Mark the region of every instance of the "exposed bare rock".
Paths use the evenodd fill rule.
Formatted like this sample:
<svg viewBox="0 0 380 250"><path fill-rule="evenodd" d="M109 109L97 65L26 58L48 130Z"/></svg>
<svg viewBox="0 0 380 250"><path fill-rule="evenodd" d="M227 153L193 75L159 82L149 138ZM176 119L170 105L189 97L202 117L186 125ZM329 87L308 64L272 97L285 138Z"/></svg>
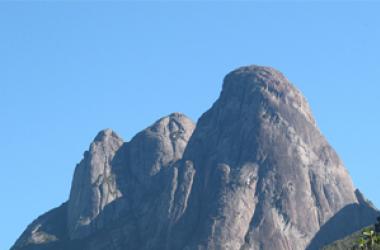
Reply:
<svg viewBox="0 0 380 250"><path fill-rule="evenodd" d="M180 176L175 164L182 156L188 141L192 134L195 126L193 122L183 114L178 113L174 113L159 120L149 127L136 135L130 142L125 144L120 150L113 163L118 174L118 183L122 183L121 188L124 200L123 206L127 215L132 218L125 222L131 231L131 235L134 240L127 244L130 249L153 249L159 246L163 247L167 236L167 230L169 225L171 210L173 209L175 192L177 188L177 180Z"/></svg>
<svg viewBox="0 0 380 250"><path fill-rule="evenodd" d="M89 151L84 152L84 158L76 167L68 204L58 210L65 215L56 217L54 210L36 220L23 234L15 245L13 249L34 249L40 247L44 249L82 249L108 249L114 245L106 240L118 241L119 247L133 249L143 246L148 249L157 244L165 244L167 228L169 223L169 215L174 207L174 198L177 187L177 178L181 178L181 174L174 165L181 158L186 146L195 126L193 122L183 114L174 113L159 120L149 127L136 135L130 142L124 143L116 133L109 129L101 131L92 142ZM64 223L59 224L63 232L58 236L44 229L46 225L55 224L57 220ZM180 188L183 190L190 187L185 181ZM126 236L129 242L124 242ZM184 175L183 179L190 178ZM149 237L144 240L145 235Z"/></svg>
<svg viewBox="0 0 380 250"><path fill-rule="evenodd" d="M379 216L379 212L375 209L371 202L365 199L360 191L356 190L356 194L358 203L350 204L346 206L333 216L325 223L321 227L308 246L307 250L313 250L322 249L322 247L327 245L332 242L339 240L347 236L356 233L358 230L368 226L369 225L373 225L377 216ZM356 238L353 245L348 247L342 249L352 249L357 242ZM335 250L341 249L340 247Z"/></svg>
<svg viewBox="0 0 380 250"><path fill-rule="evenodd" d="M71 249L90 250L157 249L178 250L206 249L251 250L313 250L373 223L378 212L355 189L348 173L341 160L320 132L307 102L300 92L278 71L269 67L249 66L237 69L226 76L220 97L199 120L196 127L185 115L174 113L161 119L135 136L131 141L124 143L112 130L105 130L97 136L81 163L76 167L69 201L66 205L39 218L27 229L14 246L14 250ZM66 215L57 217L55 211ZM55 230L49 230L50 224Z"/></svg>
<svg viewBox="0 0 380 250"><path fill-rule="evenodd" d="M196 232L185 246L192 249L305 249L320 227L341 209L350 204L358 203L352 182L340 159L321 134L316 125L306 100L294 86L279 72L269 67L250 66L241 68L227 75L224 81L223 89L220 97L210 110L201 117L186 150L183 159L193 162L197 174L194 181L195 191L190 198L191 208L185 215L190 217L188 221L193 222L188 232Z"/></svg>
<svg viewBox="0 0 380 250"><path fill-rule="evenodd" d="M84 153L84 158L76 167L72 184L68 206L68 227L70 238L80 238L88 235L98 229L93 222L103 210L105 206L121 196L121 194L116 184L115 175L112 169L111 163L115 154L123 143L122 139L110 129L106 129L99 133L91 144L90 149Z"/></svg>
<svg viewBox="0 0 380 250"><path fill-rule="evenodd" d="M44 249L48 247L52 246L59 242L65 241L68 239L68 235L66 226L67 220L67 203L63 203L60 207L55 208L48 212L40 216L34 221L30 224L17 241L11 249Z"/></svg>

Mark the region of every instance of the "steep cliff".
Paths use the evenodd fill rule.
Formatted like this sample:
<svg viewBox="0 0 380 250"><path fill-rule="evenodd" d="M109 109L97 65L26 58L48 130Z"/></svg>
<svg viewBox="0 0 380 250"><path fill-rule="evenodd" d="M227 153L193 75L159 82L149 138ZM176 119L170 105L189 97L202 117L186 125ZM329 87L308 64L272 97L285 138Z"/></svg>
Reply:
<svg viewBox="0 0 380 250"><path fill-rule="evenodd" d="M199 120L196 126L184 115L176 113L161 119L135 136L131 141L125 143L111 130L102 131L95 139L82 161L76 168L69 201L59 208L39 218L31 224L16 243L13 249L220 249L286 250L316 249L372 223L378 213L353 186L351 179L341 160L320 132L304 97L281 73L271 67L250 66L237 69L225 77L220 97ZM57 230L47 230L47 225L51 225Z"/></svg>

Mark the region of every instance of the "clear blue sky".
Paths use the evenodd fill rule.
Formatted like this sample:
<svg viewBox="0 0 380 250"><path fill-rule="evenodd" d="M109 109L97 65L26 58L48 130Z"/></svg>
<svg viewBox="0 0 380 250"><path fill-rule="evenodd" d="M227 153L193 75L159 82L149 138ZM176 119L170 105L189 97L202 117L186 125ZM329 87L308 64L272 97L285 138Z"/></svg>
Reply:
<svg viewBox="0 0 380 250"><path fill-rule="evenodd" d="M372 3L308 3L156 3L10 3L0 2L0 111L1 203L0 210L1 232L0 249L7 249L34 218L65 201L68 197L74 167L99 130L109 127L114 129L126 140L162 116L178 110L196 120L218 97L224 75L238 66L250 64L270 65L282 71L307 97L322 131L343 159L357 187L379 207L380 203L379 187L380 125L380 4Z"/></svg>

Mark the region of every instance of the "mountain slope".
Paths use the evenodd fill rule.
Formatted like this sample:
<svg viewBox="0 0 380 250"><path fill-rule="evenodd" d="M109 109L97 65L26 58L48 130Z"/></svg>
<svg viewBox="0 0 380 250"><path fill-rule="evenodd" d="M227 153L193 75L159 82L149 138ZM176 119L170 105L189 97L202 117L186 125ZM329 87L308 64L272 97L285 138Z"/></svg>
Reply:
<svg viewBox="0 0 380 250"><path fill-rule="evenodd" d="M321 134L316 126L307 103L298 90L294 88L282 74L272 68L252 66L238 69L226 76L220 98L200 119L187 147L183 159L192 162L197 173L190 202L193 205L185 215L190 217L187 221L194 223L189 229L196 232L188 244L190 248L223 249L305 249L308 244L324 223L346 206L358 203L354 188L350 178L340 159Z"/></svg>
<svg viewBox="0 0 380 250"><path fill-rule="evenodd" d="M364 228L363 229L347 236L332 243L324 247L323 250L346 250L348 249L359 250L358 243L359 239L362 238L362 233L364 229L370 228L374 230L374 227L372 226ZM375 247L374 245L372 250L379 250L380 248L380 246L376 245Z"/></svg>
<svg viewBox="0 0 380 250"><path fill-rule="evenodd" d="M346 235L374 222L378 212L355 190L350 177L341 160L320 132L304 97L282 74L273 68L256 66L238 68L225 77L220 97L214 104L199 120L196 126L182 114L175 113L160 120L134 137L130 142L123 143L117 135L110 131L103 131L92 144L89 151L76 169L69 201L63 208L67 213L63 234L46 240L34 241L36 227L30 226L16 243L13 250L33 246L37 249L51 249L48 244L60 244L69 249L164 249L260 249L276 250L317 249L341 237L342 227ZM48 222L36 220L42 226Z"/></svg>

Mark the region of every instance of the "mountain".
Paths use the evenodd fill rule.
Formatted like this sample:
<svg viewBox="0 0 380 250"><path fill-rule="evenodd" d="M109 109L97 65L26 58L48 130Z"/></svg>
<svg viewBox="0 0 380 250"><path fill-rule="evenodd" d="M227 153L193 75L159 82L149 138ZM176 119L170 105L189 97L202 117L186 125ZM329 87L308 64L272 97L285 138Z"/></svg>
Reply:
<svg viewBox="0 0 380 250"><path fill-rule="evenodd" d="M367 229L375 230L374 226L370 226L370 227L363 228L363 229L345 237L345 238L336 241L324 247L323 250L345 250L349 249L358 250L360 249L358 242L362 238L363 232ZM380 246L377 244L376 246L372 246L373 249L370 250L379 250Z"/></svg>
<svg viewBox="0 0 380 250"><path fill-rule="evenodd" d="M359 239L361 235L361 231L357 232L355 232L355 233L348 236L343 239L338 240L324 247L323 250L339 250L356 249L354 248L358 246L358 239Z"/></svg>
<svg viewBox="0 0 380 250"><path fill-rule="evenodd" d="M82 160L76 167L68 201L38 218L30 225L16 242L11 250L73 249L90 250L127 249L228 249L279 250L316 249L354 232L374 222L378 212L355 188L348 173L339 157L320 132L305 98L282 74L273 68L254 65L240 68L228 74L225 78L220 96L210 109L202 115L196 125L183 114L175 113L161 119L135 136L131 141L125 142L112 130L101 131L95 138Z"/></svg>

